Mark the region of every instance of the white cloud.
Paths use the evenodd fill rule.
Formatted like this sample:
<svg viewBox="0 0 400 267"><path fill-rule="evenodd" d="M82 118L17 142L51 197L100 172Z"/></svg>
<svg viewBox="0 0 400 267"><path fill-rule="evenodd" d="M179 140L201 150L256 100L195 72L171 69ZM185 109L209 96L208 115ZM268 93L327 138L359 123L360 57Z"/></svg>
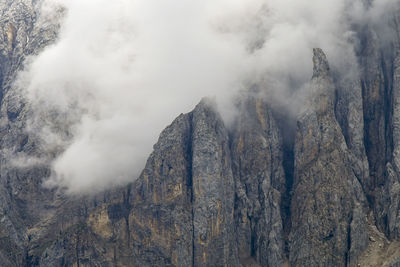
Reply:
<svg viewBox="0 0 400 267"><path fill-rule="evenodd" d="M294 112L302 102L295 96L312 75L311 54L313 46L325 49L332 64L338 66L354 59L349 20L354 19L360 21L365 18L366 11L359 1L339 0L195 0L191 1L183 0L45 0L46 9L42 16L49 16L56 6L63 5L67 10L58 41L32 60L20 77L20 83L27 91L27 98L35 111L30 124L31 131L41 128L39 133L44 144L52 149L61 147L65 149L52 163L54 175L49 179L48 184L67 188L70 193L77 193L101 190L112 185L125 183L134 180L139 174L160 131L180 113L189 111L204 96L215 95L223 111L228 110L231 100L246 82L262 84L265 94L276 104ZM394 1L378 0L376 5L383 11ZM368 12L373 18L379 12ZM228 112L223 112L224 117L229 117Z"/></svg>

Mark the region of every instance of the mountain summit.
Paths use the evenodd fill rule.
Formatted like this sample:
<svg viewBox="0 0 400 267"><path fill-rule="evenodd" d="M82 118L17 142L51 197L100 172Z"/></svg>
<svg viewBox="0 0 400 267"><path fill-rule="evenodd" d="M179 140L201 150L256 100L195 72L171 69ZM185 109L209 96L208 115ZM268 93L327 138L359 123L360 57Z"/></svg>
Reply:
<svg viewBox="0 0 400 267"><path fill-rule="evenodd" d="M400 266L400 28L400 12L394 10L389 14L391 23L384 31L369 25L356 27L360 44L355 48L360 71L355 75L347 76L329 65L327 57L321 48L313 48L313 72L307 85L305 107L294 117L284 115L263 96L248 90L237 101L237 113L232 125L227 126L212 100L205 98L189 113L179 115L161 134L138 179L131 178L133 182L89 195L68 195L61 189L48 188L42 183L53 174L49 161L31 162L35 159L55 157L61 148L46 150L33 133L25 131L32 106L24 101L14 83L28 56L35 55L57 39L60 26L57 19L38 24L37 0L5 0L0 3L0 87L1 91L0 126L0 266L272 266ZM31 161L15 162L16 155L23 155Z"/></svg>

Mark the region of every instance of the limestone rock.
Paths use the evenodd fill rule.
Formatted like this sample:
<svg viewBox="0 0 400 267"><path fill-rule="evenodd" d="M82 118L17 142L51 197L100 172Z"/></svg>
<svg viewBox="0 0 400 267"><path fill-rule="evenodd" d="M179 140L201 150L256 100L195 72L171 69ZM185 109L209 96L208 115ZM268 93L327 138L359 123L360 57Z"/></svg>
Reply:
<svg viewBox="0 0 400 267"><path fill-rule="evenodd" d="M47 163L16 168L9 159L20 153L35 156L47 155L34 137L23 130L30 110L13 84L27 57L38 53L47 45L55 41L64 12L61 8L54 17L44 18L39 15L41 1L27 0L5 0L0 3L0 260L0 266L288 266L357 266L365 255L374 257L390 247L384 257L397 250L400 239L400 96L400 22L398 9L388 15L388 38L371 24L354 27L361 43L357 49L358 71L346 77L333 72L322 49L314 49L314 66L306 108L298 117L294 137L289 133L277 111L261 96L249 90L239 102L239 114L233 126L226 127L212 101L205 99L190 113L180 115L162 133L139 178L130 184L89 196L74 198L42 186L43 180L51 173ZM398 266L397 253L391 258L373 260L393 266ZM368 239L372 230L377 243ZM376 253L369 255L368 248L374 248Z"/></svg>
<svg viewBox="0 0 400 267"><path fill-rule="evenodd" d="M237 235L239 254L242 262L252 258L263 266L281 266L285 257L284 253L283 220L281 213L282 197L285 193L286 181L283 165L282 136L272 113L264 101L250 96L242 102L240 115L233 138L232 149L236 187L236 209Z"/></svg>
<svg viewBox="0 0 400 267"><path fill-rule="evenodd" d="M293 266L344 266L353 259L349 257L348 250L361 252L366 246L367 236L365 219L356 213L360 212L358 207L365 202L361 186L354 174L348 158L349 152L334 113L334 105L335 87L330 76L328 63L321 49L314 49L314 73L310 86L310 102L307 106L308 108L300 117L297 124L295 147L295 160L293 194L291 210L292 226L290 236L290 261ZM353 219L359 220L351 225Z"/></svg>

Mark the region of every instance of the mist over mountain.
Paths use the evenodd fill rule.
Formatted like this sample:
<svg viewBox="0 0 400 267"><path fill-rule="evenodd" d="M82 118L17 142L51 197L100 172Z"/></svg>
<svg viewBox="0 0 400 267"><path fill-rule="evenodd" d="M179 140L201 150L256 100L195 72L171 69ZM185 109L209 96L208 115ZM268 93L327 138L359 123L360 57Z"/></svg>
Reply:
<svg viewBox="0 0 400 267"><path fill-rule="evenodd" d="M43 160L51 161L53 172L48 182L50 186L66 187L69 192L75 193L101 190L109 186L128 182L139 175L159 132L179 113L188 111L204 96L215 97L223 117L230 122L234 119L235 110L234 106L241 91L256 87L260 94L277 108L291 116L301 110L311 74L312 66L310 61L312 48L321 46L331 58L330 63L340 77L357 80L359 70L355 52L360 42L355 29L357 24L383 27L387 23L377 18L392 8L396 1L377 1L365 6L361 1L293 1L264 1L260 0L244 1L166 1L162 3L151 1L61 1L47 0L40 5L39 21L55 15L61 26L57 39L36 56L32 56L17 81L27 102L32 105L33 117L28 120L28 129L36 133L50 151L60 146L64 149L57 157Z"/></svg>
<svg viewBox="0 0 400 267"><path fill-rule="evenodd" d="M323 0L219 0L215 1L151 0L4 0L0 7L0 266L400 266L400 160L399 156L400 2L396 0Z"/></svg>

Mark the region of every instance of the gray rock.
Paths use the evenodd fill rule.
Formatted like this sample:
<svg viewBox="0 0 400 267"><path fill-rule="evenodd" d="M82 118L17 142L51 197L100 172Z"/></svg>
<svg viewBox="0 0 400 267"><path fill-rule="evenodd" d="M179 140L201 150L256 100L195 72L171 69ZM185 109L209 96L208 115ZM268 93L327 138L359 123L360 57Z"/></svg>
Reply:
<svg viewBox="0 0 400 267"><path fill-rule="evenodd" d="M335 118L334 105L335 87L329 73L329 65L323 52L319 49L314 49L314 73L311 81L309 102L307 108L298 120L297 125L295 148L295 161L293 193L291 212L292 226L289 238L290 242L290 261L293 266L345 266L348 261L352 262L351 256L356 257L367 246L366 222L360 214L359 206L364 202L362 188L354 174L349 159L349 152L340 128ZM353 219L358 221L351 225Z"/></svg>
<svg viewBox="0 0 400 267"><path fill-rule="evenodd" d="M391 263L390 263L389 267L400 267L400 257L398 258L394 260L396 261L394 261Z"/></svg>
<svg viewBox="0 0 400 267"><path fill-rule="evenodd" d="M368 243L366 214L372 210L378 227L389 240L400 240L400 168L400 104L399 92L400 68L399 12L392 11L385 33L371 25L363 25L355 29L361 39L357 54L361 72L345 76L333 76L322 49L314 49L314 69L307 106L298 119L295 138L284 138L286 129L276 111L250 90L240 102L238 119L231 129L227 129L211 101L205 99L190 113L181 115L161 133L141 175L134 183L89 196L73 198L42 186L43 179L51 172L46 164L16 168L9 159L20 154L50 158L61 151L45 151L34 135L23 131L31 108L21 97L13 82L27 57L38 53L47 45L55 41L64 10L60 9L55 17L44 19L39 14L41 1L7 0L0 3L0 203L0 266L253 266L284 266L289 261L292 266L354 266ZM291 168L294 163L294 182Z"/></svg>
<svg viewBox="0 0 400 267"><path fill-rule="evenodd" d="M281 214L281 200L286 188L285 174L283 169L282 140L280 131L271 111L263 100L249 96L241 105L239 119L233 136L232 149L236 187L236 209L237 235L240 259L242 263L252 258L262 266L281 266L285 257L284 252L283 220Z"/></svg>

